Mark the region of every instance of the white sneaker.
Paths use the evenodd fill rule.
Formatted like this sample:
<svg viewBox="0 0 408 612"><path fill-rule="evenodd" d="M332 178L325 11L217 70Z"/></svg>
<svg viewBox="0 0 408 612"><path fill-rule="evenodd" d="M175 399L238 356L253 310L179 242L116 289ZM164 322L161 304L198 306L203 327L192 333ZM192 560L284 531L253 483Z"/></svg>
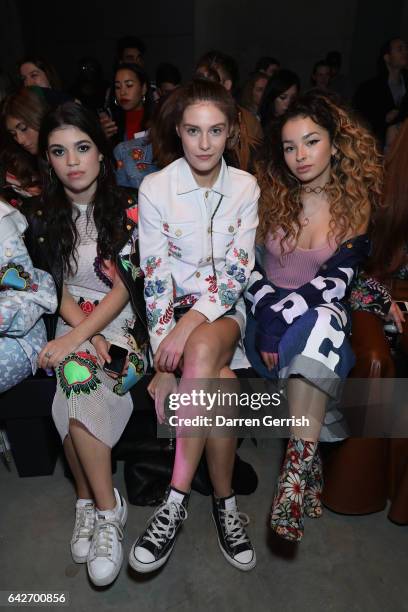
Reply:
<svg viewBox="0 0 408 612"><path fill-rule="evenodd" d="M96 518L95 504L90 500L84 500L77 500L76 507L75 524L73 534L71 540L71 552L73 560L77 563L85 563L87 560L90 547L94 531L94 527Z"/></svg>
<svg viewBox="0 0 408 612"><path fill-rule="evenodd" d="M116 489L114 489L115 498L117 503L115 509L102 511L97 510L95 527L87 562L88 573L91 580L96 586L104 586L108 585L114 581L119 573L123 560L123 550L121 542L123 538L123 531L127 518L128 511L126 502Z"/></svg>

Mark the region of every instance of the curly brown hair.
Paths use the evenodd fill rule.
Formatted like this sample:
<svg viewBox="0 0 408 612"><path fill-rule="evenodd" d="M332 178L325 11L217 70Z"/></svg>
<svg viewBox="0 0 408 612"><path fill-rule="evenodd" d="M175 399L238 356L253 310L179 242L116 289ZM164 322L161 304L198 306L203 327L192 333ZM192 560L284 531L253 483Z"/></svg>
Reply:
<svg viewBox="0 0 408 612"><path fill-rule="evenodd" d="M302 209L299 193L299 180L291 174L285 162L281 138L282 129L286 122L296 117L309 117L317 124L327 130L337 152L332 162L330 180L325 190L330 203L331 222L328 238L333 237L338 245L348 236L356 235L360 227L369 220L371 210L377 209L380 205L383 176L382 158L377 148L375 140L347 111L333 102L327 95L315 91L304 95L296 100L284 115L270 125L265 134L263 147L256 165L256 173L261 192L259 207L260 222L256 241L263 244L268 233L275 235L279 228L284 231L281 243L282 253L284 249L283 242L293 244L295 249L300 233L301 227L298 216Z"/></svg>

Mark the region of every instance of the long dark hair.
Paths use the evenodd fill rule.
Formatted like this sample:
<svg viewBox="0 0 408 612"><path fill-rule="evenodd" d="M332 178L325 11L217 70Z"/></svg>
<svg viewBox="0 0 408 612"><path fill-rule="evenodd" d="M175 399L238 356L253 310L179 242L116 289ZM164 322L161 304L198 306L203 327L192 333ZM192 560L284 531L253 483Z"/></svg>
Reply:
<svg viewBox="0 0 408 612"><path fill-rule="evenodd" d="M221 84L205 79L196 79L173 91L164 101L150 131L150 136L153 146L154 157L159 167L164 167L184 155L181 141L176 131L176 127L180 124L184 112L187 107L200 101L212 102L227 117L230 128L236 128L238 119L236 105L234 100Z"/></svg>
<svg viewBox="0 0 408 612"><path fill-rule="evenodd" d="M131 63L122 63L116 67L111 88L109 104L113 119L118 126L118 132L116 136L113 140L113 143L116 144L123 141L123 135L125 130L126 120L126 111L124 110L117 104L115 94L115 79L116 75L119 70L128 70L132 71L138 80L141 86L146 85L147 88L143 105L144 112L141 127L142 130L147 129L150 125L155 108L152 92L147 73L138 65Z"/></svg>
<svg viewBox="0 0 408 612"><path fill-rule="evenodd" d="M286 91L292 86L295 85L299 91L300 87L300 80L296 73L290 70L283 69L270 78L264 92L259 109L259 113L263 129L266 129L268 125L275 117L274 103L277 97Z"/></svg>
<svg viewBox="0 0 408 612"><path fill-rule="evenodd" d="M47 239L50 250L62 258L64 270L71 275L77 268L77 255L76 248L78 239L72 203L66 194L62 184L51 170L47 160L48 141L51 133L62 126L73 126L86 134L95 144L98 150L103 156L100 173L97 178L97 185L92 205L88 207L88 213L93 215L98 234L97 243L97 254L103 259L114 259L127 237L125 209L126 201L115 185L113 170L110 160L110 148L96 115L83 106L73 102L67 102L48 114L43 121L39 136L39 153L41 157L41 168L43 179L43 192L42 197L47 225Z"/></svg>

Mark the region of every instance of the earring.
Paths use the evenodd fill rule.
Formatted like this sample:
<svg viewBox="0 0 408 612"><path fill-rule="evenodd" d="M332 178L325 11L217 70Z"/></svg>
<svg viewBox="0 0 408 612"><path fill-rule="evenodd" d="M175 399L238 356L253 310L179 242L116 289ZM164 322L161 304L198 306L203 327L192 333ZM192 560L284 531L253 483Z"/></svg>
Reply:
<svg viewBox="0 0 408 612"><path fill-rule="evenodd" d="M114 104L117 106L119 106L119 104L115 96L114 100Z"/></svg>
<svg viewBox="0 0 408 612"><path fill-rule="evenodd" d="M142 99L142 103L144 104L146 100L146 96L147 95L143 94Z"/></svg>

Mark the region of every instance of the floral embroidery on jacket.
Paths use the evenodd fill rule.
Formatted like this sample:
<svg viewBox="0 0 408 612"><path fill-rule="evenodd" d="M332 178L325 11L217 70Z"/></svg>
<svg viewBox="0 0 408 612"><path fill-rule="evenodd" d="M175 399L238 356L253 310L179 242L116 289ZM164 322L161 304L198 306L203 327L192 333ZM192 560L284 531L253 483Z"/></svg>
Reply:
<svg viewBox="0 0 408 612"><path fill-rule="evenodd" d="M236 289L233 281L229 280L227 284L221 283L218 288L218 292L220 299L221 305L225 307L229 308L237 301L238 297Z"/></svg>
<svg viewBox="0 0 408 612"><path fill-rule="evenodd" d="M170 257L171 255L178 258L181 258L182 255L181 248L170 240L168 242L168 253Z"/></svg>
<svg viewBox="0 0 408 612"><path fill-rule="evenodd" d="M234 256L238 259L239 263L243 266L247 266L248 264L248 252L241 248L239 250L235 248L233 251Z"/></svg>
<svg viewBox="0 0 408 612"><path fill-rule="evenodd" d="M144 159L144 153L143 149L139 148L135 148L131 150L131 155L133 159L133 160L138 161Z"/></svg>
<svg viewBox="0 0 408 612"><path fill-rule="evenodd" d="M359 274L353 281L349 298L349 302L352 310L366 310L383 317L387 315L391 304L391 297L389 292L383 285L373 278L364 276L363 274Z"/></svg>
<svg viewBox="0 0 408 612"><path fill-rule="evenodd" d="M161 263L161 258L157 258L154 256L152 256L147 258L146 265L146 270L145 274L146 278L150 278L152 276L155 269L160 267Z"/></svg>

